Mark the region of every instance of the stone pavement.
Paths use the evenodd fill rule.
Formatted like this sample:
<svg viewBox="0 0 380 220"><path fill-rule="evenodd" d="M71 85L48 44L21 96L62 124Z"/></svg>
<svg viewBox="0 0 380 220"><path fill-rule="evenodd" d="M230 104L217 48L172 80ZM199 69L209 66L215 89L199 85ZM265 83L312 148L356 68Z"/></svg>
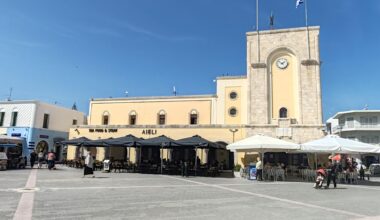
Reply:
<svg viewBox="0 0 380 220"><path fill-rule="evenodd" d="M58 166L58 170L50 171L46 169L9 170L0 172L0 219L137 219L281 219L380 219L379 199L380 193L380 186L372 185L368 186L360 185L338 185L338 189L316 190L312 188L312 183L288 182L260 182L250 181L238 178L214 178L196 177L184 178L176 176L168 176L141 174L119 173L106 173L96 172L96 178L82 178L82 170Z"/></svg>

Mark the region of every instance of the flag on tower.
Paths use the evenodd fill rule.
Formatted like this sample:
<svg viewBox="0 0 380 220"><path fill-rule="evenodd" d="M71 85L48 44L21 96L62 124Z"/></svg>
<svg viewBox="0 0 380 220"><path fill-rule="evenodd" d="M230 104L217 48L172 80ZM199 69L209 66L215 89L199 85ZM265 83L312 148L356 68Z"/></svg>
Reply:
<svg viewBox="0 0 380 220"><path fill-rule="evenodd" d="M297 0L296 3L296 8L299 8L297 7L305 2L302 0Z"/></svg>

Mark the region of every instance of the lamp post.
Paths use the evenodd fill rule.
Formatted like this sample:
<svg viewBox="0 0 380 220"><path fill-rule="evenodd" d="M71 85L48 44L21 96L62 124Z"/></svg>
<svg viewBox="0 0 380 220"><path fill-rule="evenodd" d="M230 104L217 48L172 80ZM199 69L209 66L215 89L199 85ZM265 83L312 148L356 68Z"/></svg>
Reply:
<svg viewBox="0 0 380 220"><path fill-rule="evenodd" d="M235 129L229 129L230 132L232 132L233 138L232 142L235 142L235 133L240 129L233 128Z"/></svg>
<svg viewBox="0 0 380 220"><path fill-rule="evenodd" d="M240 129L232 128L234 129L229 129L230 133L231 131L233 136L232 137L232 143L236 142L235 141L235 133ZM236 149L234 152L234 162L235 166L237 161L238 161Z"/></svg>

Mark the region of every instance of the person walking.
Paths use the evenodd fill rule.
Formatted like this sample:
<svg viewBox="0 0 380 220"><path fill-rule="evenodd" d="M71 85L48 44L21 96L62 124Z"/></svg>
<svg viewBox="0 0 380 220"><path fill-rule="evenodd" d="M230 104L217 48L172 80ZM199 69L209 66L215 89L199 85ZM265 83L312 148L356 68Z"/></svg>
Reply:
<svg viewBox="0 0 380 220"><path fill-rule="evenodd" d="M44 155L43 151L40 151L38 154L38 168L42 168L42 164L45 159L44 160Z"/></svg>
<svg viewBox="0 0 380 220"><path fill-rule="evenodd" d="M358 165L360 166L359 172L360 180L364 180L365 174L364 165L362 164Z"/></svg>
<svg viewBox="0 0 380 220"><path fill-rule="evenodd" d="M83 177L85 177L87 175L92 175L93 179L95 177L93 171L93 165L94 161L92 155L91 157L91 153L90 150L87 154L86 158L85 159L84 173Z"/></svg>
<svg viewBox="0 0 380 220"><path fill-rule="evenodd" d="M327 170L327 184L326 189L328 189L331 181L332 179L334 186L335 189L337 186L336 179L337 171L337 167L336 163L330 160L327 167L326 172Z"/></svg>
<svg viewBox="0 0 380 220"><path fill-rule="evenodd" d="M256 176L257 178L256 179L260 181L264 180L262 178L263 172L262 174L263 169L262 162L260 158L260 157L257 158L256 169L256 173L257 171Z"/></svg>
<svg viewBox="0 0 380 220"><path fill-rule="evenodd" d="M54 169L55 169L55 155L53 151L52 151L48 153L47 162L48 160L48 168L49 170Z"/></svg>
<svg viewBox="0 0 380 220"><path fill-rule="evenodd" d="M34 150L33 150L30 155L30 162L31 168L33 168L36 160L37 159L37 155Z"/></svg>

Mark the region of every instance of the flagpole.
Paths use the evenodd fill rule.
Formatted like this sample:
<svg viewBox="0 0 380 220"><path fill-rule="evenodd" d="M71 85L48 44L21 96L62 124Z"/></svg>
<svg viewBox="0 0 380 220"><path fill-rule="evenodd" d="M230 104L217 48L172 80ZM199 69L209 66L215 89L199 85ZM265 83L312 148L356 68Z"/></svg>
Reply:
<svg viewBox="0 0 380 220"><path fill-rule="evenodd" d="M256 63L260 63L260 51L259 36L259 0L256 0L256 24L257 40L257 50L258 62Z"/></svg>
<svg viewBox="0 0 380 220"><path fill-rule="evenodd" d="M309 33L308 18L307 2L307 0L305 0L305 20L307 32L307 42L308 56L309 60L311 59L310 46L310 37Z"/></svg>

